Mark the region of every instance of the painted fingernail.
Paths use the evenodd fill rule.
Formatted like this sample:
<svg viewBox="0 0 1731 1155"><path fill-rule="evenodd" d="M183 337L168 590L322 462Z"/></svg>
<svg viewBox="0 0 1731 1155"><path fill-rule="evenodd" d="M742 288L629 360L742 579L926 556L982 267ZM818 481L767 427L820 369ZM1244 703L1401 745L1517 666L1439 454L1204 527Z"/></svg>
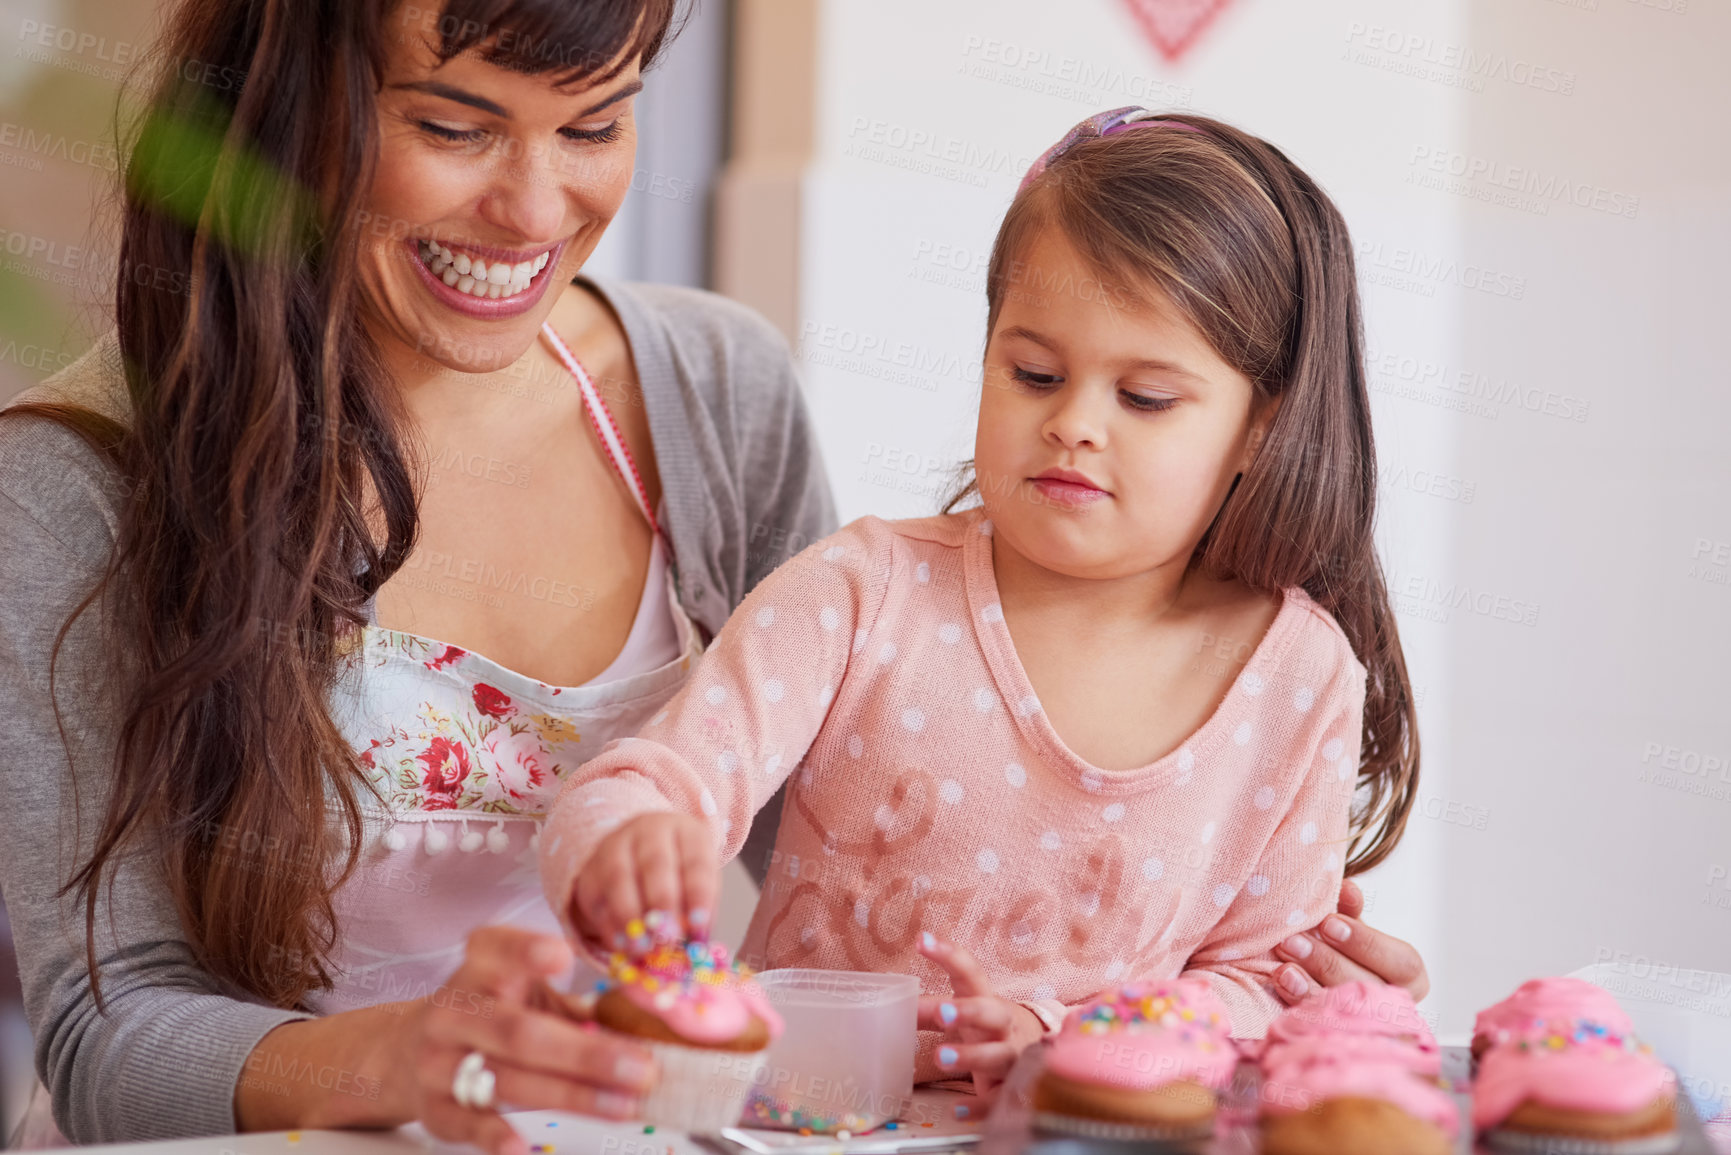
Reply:
<svg viewBox="0 0 1731 1155"><path fill-rule="evenodd" d="M601 1112L628 1118L637 1114L639 1101L636 1097L603 1090L596 1093L596 1106Z"/></svg>
<svg viewBox="0 0 1731 1155"><path fill-rule="evenodd" d="M1295 967L1287 967L1281 971L1278 980L1281 986L1293 997L1302 997L1309 991L1309 983Z"/></svg>
<svg viewBox="0 0 1731 1155"><path fill-rule="evenodd" d="M1349 939L1351 932L1351 928L1343 919L1331 915L1324 920L1321 928L1323 933L1333 941L1343 943Z"/></svg>
<svg viewBox="0 0 1731 1155"><path fill-rule="evenodd" d="M1298 959L1308 958L1312 952L1313 947L1309 938L1301 933L1290 937L1281 944L1286 952Z"/></svg>
<svg viewBox="0 0 1731 1155"><path fill-rule="evenodd" d="M949 1026L955 1022L958 1016L958 1012L955 1006L951 1003L945 1002L940 1005L939 1011L940 1017L945 1026Z"/></svg>
<svg viewBox="0 0 1731 1155"><path fill-rule="evenodd" d="M709 921L709 911L705 908L698 907L691 910L688 914L688 920L692 926L706 926Z"/></svg>
<svg viewBox="0 0 1731 1155"><path fill-rule="evenodd" d="M954 1109L956 1119L967 1119L971 1114L970 1109L967 1105L957 1104Z"/></svg>
<svg viewBox="0 0 1731 1155"><path fill-rule="evenodd" d="M922 932L921 937L921 943L922 949L929 951L936 949L936 940L934 935L929 932Z"/></svg>
<svg viewBox="0 0 1731 1155"><path fill-rule="evenodd" d="M936 1058L939 1065L947 1067L952 1066L957 1062L959 1057L957 1051L953 1048L945 1046L938 1049Z"/></svg>

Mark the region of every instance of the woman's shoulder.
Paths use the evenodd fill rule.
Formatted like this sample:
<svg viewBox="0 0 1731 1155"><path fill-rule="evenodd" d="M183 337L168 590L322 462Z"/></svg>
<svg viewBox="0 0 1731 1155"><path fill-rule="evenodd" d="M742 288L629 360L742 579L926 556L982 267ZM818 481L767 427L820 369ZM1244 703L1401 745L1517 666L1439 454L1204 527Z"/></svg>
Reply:
<svg viewBox="0 0 1731 1155"><path fill-rule="evenodd" d="M124 423L128 416L124 381L117 342L111 332L75 362L0 407L0 509L0 519L24 519L74 554L94 560L107 555L118 529L118 511L126 491L116 470L84 436L62 421L21 407L36 404L86 411L108 422Z"/></svg>
<svg viewBox="0 0 1731 1155"><path fill-rule="evenodd" d="M594 279L590 280L619 314L639 359L667 353L696 380L724 378L768 364L778 370L791 362L787 340L766 318L748 306L711 291L676 285Z"/></svg>

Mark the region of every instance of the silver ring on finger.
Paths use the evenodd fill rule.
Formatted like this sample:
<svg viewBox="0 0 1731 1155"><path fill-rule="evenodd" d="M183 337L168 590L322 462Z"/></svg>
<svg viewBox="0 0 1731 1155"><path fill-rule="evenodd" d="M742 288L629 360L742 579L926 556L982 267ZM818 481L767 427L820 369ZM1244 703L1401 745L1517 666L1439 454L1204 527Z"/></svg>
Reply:
<svg viewBox="0 0 1731 1155"><path fill-rule="evenodd" d="M459 1106L473 1110L489 1110L493 1105L496 1080L495 1073L486 1067L484 1054L477 1050L465 1055L456 1068L452 1084L452 1096Z"/></svg>

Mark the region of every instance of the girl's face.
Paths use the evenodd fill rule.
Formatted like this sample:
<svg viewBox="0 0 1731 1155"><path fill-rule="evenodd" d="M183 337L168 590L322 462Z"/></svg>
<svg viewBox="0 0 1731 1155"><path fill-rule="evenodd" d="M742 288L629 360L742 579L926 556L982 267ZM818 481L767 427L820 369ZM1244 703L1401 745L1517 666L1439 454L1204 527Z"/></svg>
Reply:
<svg viewBox="0 0 1731 1155"><path fill-rule="evenodd" d="M1247 468L1276 404L1258 401L1251 380L1221 359L1203 335L1163 296L1140 304L1107 286L1059 228L1047 226L1032 239L1002 304L986 350L975 464L986 513L1000 541L1043 569L1072 577L1104 580L1132 576L1175 564L1181 573L1239 473ZM1049 471L1069 471L1082 485L1041 479Z"/></svg>
<svg viewBox="0 0 1731 1155"><path fill-rule="evenodd" d="M524 354L568 281L589 256L629 189L635 155L633 97L641 86L635 61L606 83L560 89L546 76L526 75L487 63L468 51L440 65L430 40L412 32L398 42L379 93L380 157L368 197L360 264L362 302L370 327L396 365L413 353L458 371L483 372L505 368Z"/></svg>

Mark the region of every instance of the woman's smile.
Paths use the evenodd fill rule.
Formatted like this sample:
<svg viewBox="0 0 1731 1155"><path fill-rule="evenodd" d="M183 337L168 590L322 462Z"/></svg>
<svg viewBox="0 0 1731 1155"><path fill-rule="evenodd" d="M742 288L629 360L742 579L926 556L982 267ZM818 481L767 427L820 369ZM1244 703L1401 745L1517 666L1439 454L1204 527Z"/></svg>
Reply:
<svg viewBox="0 0 1731 1155"><path fill-rule="evenodd" d="M510 318L532 309L542 296L551 278L543 274L548 267L556 268L567 241L537 250L511 250L412 238L404 242L410 247L415 265L430 293L445 305L475 318Z"/></svg>

